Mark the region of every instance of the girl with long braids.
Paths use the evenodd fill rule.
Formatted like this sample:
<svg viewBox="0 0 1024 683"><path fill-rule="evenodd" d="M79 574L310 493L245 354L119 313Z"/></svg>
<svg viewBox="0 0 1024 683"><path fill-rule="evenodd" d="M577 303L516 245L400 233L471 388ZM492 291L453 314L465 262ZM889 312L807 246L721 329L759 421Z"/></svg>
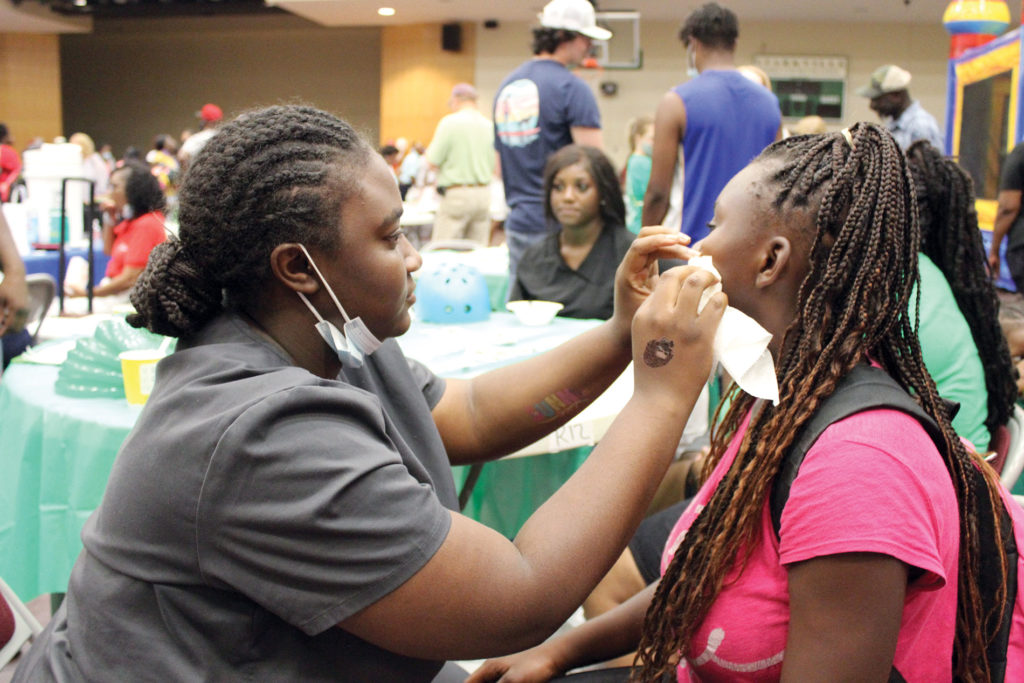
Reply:
<svg viewBox="0 0 1024 683"><path fill-rule="evenodd" d="M463 680L444 660L479 658L534 645L565 621L626 545L673 456L687 417L711 369L711 341L726 302L719 294L698 314L698 301L714 277L694 267L653 275L656 258L688 258L684 237L651 229L636 239L617 273L615 311L609 321L538 357L467 380L443 380L404 356L393 338L408 330L419 256L400 229L401 200L387 164L344 121L312 108L288 106L249 112L219 130L191 165L180 192L180 238L157 246L133 291L131 324L180 339L175 352L158 364L155 388L116 459L101 505L86 523L66 599L15 675L15 681L400 681ZM600 394L635 357L635 393L580 470L532 516L513 541L459 514L450 466L500 457L552 432Z"/></svg>
<svg viewBox="0 0 1024 683"><path fill-rule="evenodd" d="M994 567L996 593L1005 599L1010 566L999 525L991 522L1009 498L993 471L957 438L923 363L910 313L917 276L918 227L915 198L905 159L890 135L876 124L861 123L841 133L793 137L772 145L731 181L718 197L711 233L696 248L713 259L731 303L770 331L781 397L777 407L738 392L714 435L703 486L675 526L666 545L660 581L613 610L526 653L485 663L469 680L542 681L575 667L638 650L633 680L651 682L675 675L680 680L910 681L987 680L1000 673L989 669L986 648L1004 613L986 608L980 566ZM776 534L769 502L782 462L801 429L848 374L867 363L879 367L912 395L938 426L935 442L918 420L899 410L869 409L831 423L809 449L792 482ZM1024 680L1023 613L1018 589L1004 680ZM1020 510L1017 506L1013 534L1020 546ZM997 549L983 559L982 547Z"/></svg>
<svg viewBox="0 0 1024 683"><path fill-rule="evenodd" d="M977 220L971 179L955 161L945 157L929 142L922 140L911 145L906 154L916 191L921 231L920 257L921 303L919 336L925 363L943 398L957 402L961 406L951 423L957 433L971 440L978 449L987 449L993 433L1009 420L1017 395L1015 373L1007 343L998 319L998 300L989 272Z"/></svg>

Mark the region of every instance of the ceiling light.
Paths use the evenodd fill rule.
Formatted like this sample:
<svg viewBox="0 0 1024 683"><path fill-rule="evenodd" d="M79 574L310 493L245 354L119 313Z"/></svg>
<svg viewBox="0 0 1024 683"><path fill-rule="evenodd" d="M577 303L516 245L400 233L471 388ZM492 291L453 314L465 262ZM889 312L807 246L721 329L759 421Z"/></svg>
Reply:
<svg viewBox="0 0 1024 683"><path fill-rule="evenodd" d="M390 7L380 7L376 12L381 16L387 16L387 17L395 15L396 12L394 8Z"/></svg>

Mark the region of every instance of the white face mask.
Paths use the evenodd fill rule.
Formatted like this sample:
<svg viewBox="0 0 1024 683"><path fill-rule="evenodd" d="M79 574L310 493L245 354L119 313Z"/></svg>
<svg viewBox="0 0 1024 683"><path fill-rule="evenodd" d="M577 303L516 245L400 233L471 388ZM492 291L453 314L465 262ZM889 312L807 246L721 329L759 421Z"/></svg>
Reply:
<svg viewBox="0 0 1024 683"><path fill-rule="evenodd" d="M687 74L688 78L696 78L700 73L696 67L695 62L695 52L692 47L688 47L686 51L687 57Z"/></svg>
<svg viewBox="0 0 1024 683"><path fill-rule="evenodd" d="M345 320L344 334L332 323L324 319L316 310L302 292L296 292L318 321L315 327L328 346L334 350L342 364L349 367L358 368L362 366L364 357L373 354L382 344L359 317L350 319L335 294L322 275L306 248L300 244L301 249Z"/></svg>

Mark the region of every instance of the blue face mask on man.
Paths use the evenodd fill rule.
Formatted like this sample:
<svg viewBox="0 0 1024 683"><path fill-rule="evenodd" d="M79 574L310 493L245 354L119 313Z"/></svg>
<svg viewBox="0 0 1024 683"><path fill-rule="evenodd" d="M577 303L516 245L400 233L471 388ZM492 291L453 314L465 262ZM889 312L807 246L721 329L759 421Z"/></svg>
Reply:
<svg viewBox="0 0 1024 683"><path fill-rule="evenodd" d="M303 244L299 245L313 269L345 320L344 334L332 323L321 316L302 292L296 292L317 319L315 327L328 346L333 349L344 366L358 368L364 364L364 358L375 352L382 344L359 317L350 318Z"/></svg>

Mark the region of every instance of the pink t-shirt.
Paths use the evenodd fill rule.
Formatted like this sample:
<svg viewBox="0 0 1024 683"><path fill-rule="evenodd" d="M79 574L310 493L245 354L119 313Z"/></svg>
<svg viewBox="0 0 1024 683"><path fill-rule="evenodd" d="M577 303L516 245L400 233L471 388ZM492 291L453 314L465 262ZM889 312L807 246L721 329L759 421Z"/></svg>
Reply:
<svg viewBox="0 0 1024 683"><path fill-rule="evenodd" d="M948 471L929 436L913 417L896 410L864 411L828 426L806 455L783 512L779 542L772 527L768 500L763 507L760 538L741 576L735 568L727 575L723 589L691 642L690 651L677 668L679 680L778 681L785 651L789 614L786 565L812 558L850 552L873 552L891 556L925 572L908 586L894 665L907 681L950 681L956 609L959 526L957 501ZM733 461L749 422L749 414L714 472L681 517L669 537L662 560L663 573L681 539Z"/></svg>

